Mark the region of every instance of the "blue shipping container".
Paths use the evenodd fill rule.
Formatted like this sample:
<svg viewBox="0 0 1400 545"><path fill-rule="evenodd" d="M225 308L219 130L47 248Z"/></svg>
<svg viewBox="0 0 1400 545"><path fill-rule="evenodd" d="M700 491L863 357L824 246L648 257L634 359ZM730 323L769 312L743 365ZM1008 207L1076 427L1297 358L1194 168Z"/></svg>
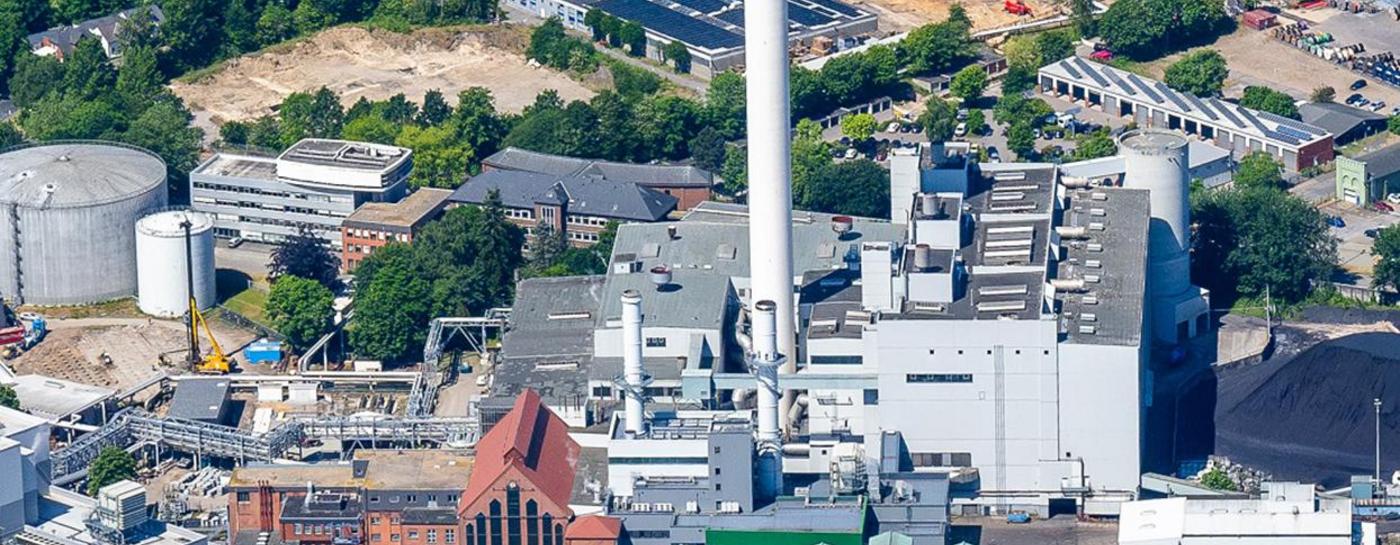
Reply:
<svg viewBox="0 0 1400 545"><path fill-rule="evenodd" d="M254 364L276 362L281 360L282 352L282 347L280 342L272 341L258 341L250 344L243 352L249 363Z"/></svg>

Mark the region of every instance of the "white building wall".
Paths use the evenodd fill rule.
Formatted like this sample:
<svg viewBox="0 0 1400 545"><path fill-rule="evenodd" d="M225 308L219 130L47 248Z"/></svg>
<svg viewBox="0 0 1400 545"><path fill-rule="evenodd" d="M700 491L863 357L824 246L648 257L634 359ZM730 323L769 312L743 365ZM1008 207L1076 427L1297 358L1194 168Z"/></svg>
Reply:
<svg viewBox="0 0 1400 545"><path fill-rule="evenodd" d="M665 478L687 477L704 478L708 476L708 440L703 437L699 439L623 439L610 441L608 447L608 486L615 496L630 497L633 493L633 484L638 477Z"/></svg>
<svg viewBox="0 0 1400 545"><path fill-rule="evenodd" d="M643 323L643 358L682 357L694 353L691 346L696 334L703 338L705 346L700 348L711 353L718 359L723 357L723 344L720 340L720 330L715 329L658 327L648 327ZM594 331L594 356L601 358L622 358L622 328L601 328ZM664 339L664 346L649 346L649 344L657 344L656 339Z"/></svg>
<svg viewBox="0 0 1400 545"><path fill-rule="evenodd" d="M947 320L906 321L886 320L879 323L873 333L879 362L879 429L902 431L910 453L968 453L980 473L982 491L1059 491L1060 478L1068 475L1064 464L1043 461L1054 459L1058 448L1058 417L1056 329L1055 321ZM971 382L911 383L909 375L971 375Z"/></svg>
<svg viewBox="0 0 1400 545"><path fill-rule="evenodd" d="M1137 488L1141 471L1142 387L1143 353L1138 347L1062 343L1060 347L1059 367L1061 449L1059 455L1064 458L1082 458L1093 489L1129 491ZM1069 464L1078 476L1079 464Z"/></svg>
<svg viewBox="0 0 1400 545"><path fill-rule="evenodd" d="M13 441L0 437L0 483L8 483L0 488L0 538L4 538L18 531L26 522L25 496L26 492L25 487L13 485L27 481L23 474L24 470L20 445Z"/></svg>

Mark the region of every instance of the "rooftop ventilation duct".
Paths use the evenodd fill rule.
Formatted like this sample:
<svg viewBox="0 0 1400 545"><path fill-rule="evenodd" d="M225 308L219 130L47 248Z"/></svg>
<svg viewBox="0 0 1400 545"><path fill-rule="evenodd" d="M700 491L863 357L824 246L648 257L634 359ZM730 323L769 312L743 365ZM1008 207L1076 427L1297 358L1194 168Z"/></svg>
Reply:
<svg viewBox="0 0 1400 545"><path fill-rule="evenodd" d="M1055 279L1051 279L1050 283L1053 289L1057 292L1081 292L1086 290L1086 284L1083 279L1075 278L1059 278Z"/></svg>
<svg viewBox="0 0 1400 545"><path fill-rule="evenodd" d="M932 250L928 244L917 244L914 248L914 269L920 272L926 272L932 270L934 267Z"/></svg>

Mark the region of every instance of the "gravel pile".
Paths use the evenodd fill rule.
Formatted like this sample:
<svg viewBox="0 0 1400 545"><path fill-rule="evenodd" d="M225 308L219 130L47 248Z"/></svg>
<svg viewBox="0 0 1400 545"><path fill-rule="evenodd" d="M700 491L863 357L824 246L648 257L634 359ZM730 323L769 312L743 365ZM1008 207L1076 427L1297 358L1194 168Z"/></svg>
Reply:
<svg viewBox="0 0 1400 545"><path fill-rule="evenodd" d="M1277 359L1257 365L1219 371L1216 411L1216 452L1240 463L1263 469L1280 478L1319 482L1327 486L1344 485L1352 474L1370 474L1373 470L1375 421L1372 399L1381 397L1382 471L1385 479L1391 470L1400 469L1400 397L1400 335L1385 333L1364 333L1322 342L1284 361Z"/></svg>

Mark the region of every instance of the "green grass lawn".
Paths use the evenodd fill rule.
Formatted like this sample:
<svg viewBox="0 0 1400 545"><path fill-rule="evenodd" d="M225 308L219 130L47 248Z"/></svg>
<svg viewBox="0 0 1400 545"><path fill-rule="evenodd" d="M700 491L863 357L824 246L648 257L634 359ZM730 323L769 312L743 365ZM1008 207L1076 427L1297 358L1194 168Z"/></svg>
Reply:
<svg viewBox="0 0 1400 545"><path fill-rule="evenodd" d="M268 294L262 286L254 285L234 295L223 302L225 307L256 322L262 323L266 321L265 312Z"/></svg>

